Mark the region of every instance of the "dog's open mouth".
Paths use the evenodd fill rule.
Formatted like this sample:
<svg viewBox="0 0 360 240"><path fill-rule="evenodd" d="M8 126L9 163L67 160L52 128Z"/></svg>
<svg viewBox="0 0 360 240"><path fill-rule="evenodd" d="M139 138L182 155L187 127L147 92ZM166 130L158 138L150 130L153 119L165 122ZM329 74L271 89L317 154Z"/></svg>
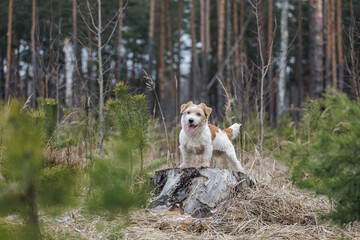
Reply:
<svg viewBox="0 0 360 240"><path fill-rule="evenodd" d="M192 133L195 129L197 126L197 125L192 124L188 124L188 129L186 130L190 133Z"/></svg>

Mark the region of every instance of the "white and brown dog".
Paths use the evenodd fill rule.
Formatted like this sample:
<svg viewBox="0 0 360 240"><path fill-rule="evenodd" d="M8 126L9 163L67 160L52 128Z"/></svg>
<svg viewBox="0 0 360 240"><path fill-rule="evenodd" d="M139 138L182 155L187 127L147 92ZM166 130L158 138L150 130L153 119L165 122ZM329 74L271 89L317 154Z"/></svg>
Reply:
<svg viewBox="0 0 360 240"><path fill-rule="evenodd" d="M231 140L237 137L241 124L234 123L231 127L222 130L215 126L208 123L208 119L212 111L212 108L208 107L203 103L196 105L192 101L181 105L181 114L182 112L181 124L182 128L179 136L180 148L183 160L180 168L190 167L192 164L192 159L193 155L198 155L202 154L202 158L201 167L210 167L210 163L216 157L226 158L226 160L230 161L237 171L244 172L244 170L237 158L235 150Z"/></svg>

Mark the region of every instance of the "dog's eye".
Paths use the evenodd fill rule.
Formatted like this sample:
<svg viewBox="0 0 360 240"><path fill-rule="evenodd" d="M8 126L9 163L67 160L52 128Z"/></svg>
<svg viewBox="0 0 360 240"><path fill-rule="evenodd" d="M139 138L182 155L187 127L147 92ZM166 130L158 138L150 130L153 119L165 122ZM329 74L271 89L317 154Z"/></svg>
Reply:
<svg viewBox="0 0 360 240"><path fill-rule="evenodd" d="M196 115L200 117L202 115L200 113L196 113L198 114Z"/></svg>
<svg viewBox="0 0 360 240"><path fill-rule="evenodd" d="M192 112L188 111L187 114L190 114Z"/></svg>

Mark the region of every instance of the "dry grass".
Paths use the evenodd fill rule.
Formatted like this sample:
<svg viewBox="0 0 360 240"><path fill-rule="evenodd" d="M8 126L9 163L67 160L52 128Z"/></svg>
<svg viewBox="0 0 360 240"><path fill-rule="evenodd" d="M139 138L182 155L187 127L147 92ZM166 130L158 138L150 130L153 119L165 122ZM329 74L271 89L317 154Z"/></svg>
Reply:
<svg viewBox="0 0 360 240"><path fill-rule="evenodd" d="M74 167L78 169L82 169L86 166L87 162L86 158L85 158L78 154L78 151L76 151L75 147L67 147L64 149L59 149L53 146L53 144L51 144L46 147L45 152L46 165L51 166L64 165Z"/></svg>
<svg viewBox="0 0 360 240"><path fill-rule="evenodd" d="M46 234L56 239L155 239L159 240L166 239L360 239L360 224L349 225L344 228L321 222L317 219L316 213L320 211L326 211L330 209L331 205L325 197L316 197L309 193L300 190L290 184L290 183L265 183L251 189L246 189L222 204L214 211L214 215L208 218L198 219L185 214L181 215L178 211L161 211L139 210L132 212L128 218L119 215L114 217L104 214L100 216L89 215L79 210L70 211L57 218L41 216L43 229Z"/></svg>
<svg viewBox="0 0 360 240"><path fill-rule="evenodd" d="M360 239L360 224L349 225L343 228L319 220L317 216L318 212L328 212L331 208L331 204L325 196L316 196L311 193L298 189L286 180L287 168L272 158L264 159L260 172L255 162L256 153L245 153L244 160L244 165L250 175L256 175L259 183L256 187L246 189L238 193L215 209L213 216L203 219L197 219L187 215L182 215L177 211L138 211L132 214L132 224L125 231L125 238L131 239L254 239Z"/></svg>
<svg viewBox="0 0 360 240"><path fill-rule="evenodd" d="M62 215L58 217L50 217L44 215L40 216L43 232L46 236L50 236L55 239L120 239L123 234L123 229L126 218L120 215L115 217L109 215L105 213L101 215L94 216L82 211L81 209L78 209L67 212Z"/></svg>
<svg viewBox="0 0 360 240"><path fill-rule="evenodd" d="M326 197L315 195L297 188L287 181L287 168L272 158L264 159L261 170L259 170L255 160L258 154L254 153L244 153L244 160L243 165L250 175L256 176L258 183L256 187L244 189L241 193L234 193L232 198L223 203L214 210L212 216L208 218L198 219L185 214L181 215L178 211L157 211L141 209L130 213L128 217L121 215L112 216L105 213L98 215L91 215L80 209L69 211L59 217L51 217L40 213L41 226L46 238L57 239L153 239L159 240L164 239L360 239L360 224L348 225L344 229L326 222L321 222L317 216L317 212L328 212L331 208L331 204ZM49 149L48 158L57 159L57 165L69 161L64 152L58 152ZM19 223L21 219L10 217L0 219L6 222ZM72 157L73 164L84 164L83 160Z"/></svg>
<svg viewBox="0 0 360 240"><path fill-rule="evenodd" d="M137 212L132 215L133 224L126 229L126 236L130 239L153 239L154 236L158 239L266 239L333 239L346 237L352 239L360 239L360 225L358 224L344 228L333 226L328 223L320 223L317 218L316 213L320 211L327 211L331 207L329 201L324 197L316 197L308 193L299 190L288 183L281 184L277 183L272 184L262 184L252 189L246 189L238 194L233 198L225 202L216 209L213 216L205 219L196 219L186 215L182 215L176 211L175 212L163 211L154 213L149 211L145 212Z"/></svg>

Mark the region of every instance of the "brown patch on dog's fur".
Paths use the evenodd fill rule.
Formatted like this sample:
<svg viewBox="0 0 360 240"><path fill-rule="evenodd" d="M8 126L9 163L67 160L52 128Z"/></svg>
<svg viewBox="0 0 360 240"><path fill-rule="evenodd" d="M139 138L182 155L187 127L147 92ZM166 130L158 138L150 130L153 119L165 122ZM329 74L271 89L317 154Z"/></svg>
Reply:
<svg viewBox="0 0 360 240"><path fill-rule="evenodd" d="M212 111L212 108L208 107L203 103L201 103L200 106L203 110L205 114L205 117L208 118L209 118L210 115Z"/></svg>
<svg viewBox="0 0 360 240"><path fill-rule="evenodd" d="M205 123L207 119L207 117L203 114L202 113L200 119L201 117L201 124Z"/></svg>
<svg viewBox="0 0 360 240"><path fill-rule="evenodd" d="M211 124L208 124L211 134L211 137L212 141L215 139L216 135L217 131L218 133L220 129L217 127Z"/></svg>
<svg viewBox="0 0 360 240"><path fill-rule="evenodd" d="M186 109L192 105L193 105L193 102L191 101L187 102L189 103L183 104L181 105L181 109L180 113L183 113Z"/></svg>
<svg viewBox="0 0 360 240"><path fill-rule="evenodd" d="M232 140L233 132L234 131L230 128L226 128L226 129L221 130L226 133L229 139Z"/></svg>

